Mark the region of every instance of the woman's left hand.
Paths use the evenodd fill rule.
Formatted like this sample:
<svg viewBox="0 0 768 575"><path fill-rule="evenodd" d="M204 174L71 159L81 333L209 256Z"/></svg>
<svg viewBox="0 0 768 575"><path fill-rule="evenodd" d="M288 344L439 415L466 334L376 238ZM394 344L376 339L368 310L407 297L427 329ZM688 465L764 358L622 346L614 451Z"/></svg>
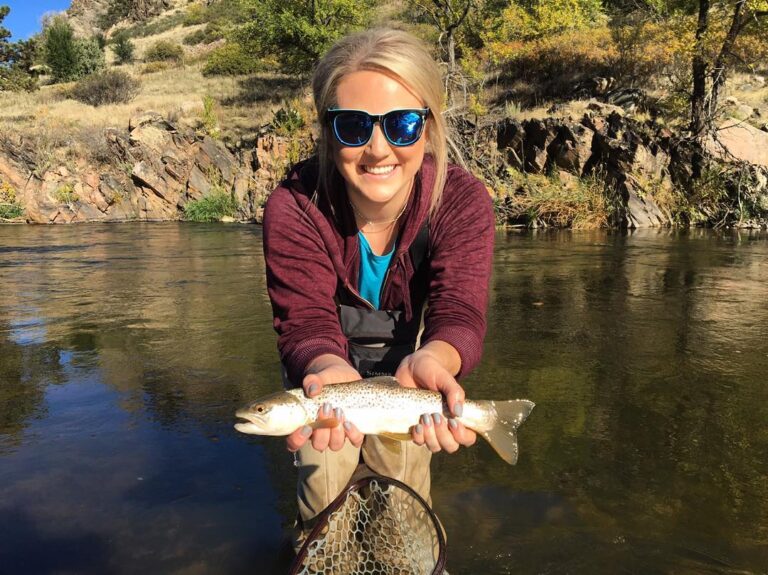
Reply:
<svg viewBox="0 0 768 575"><path fill-rule="evenodd" d="M395 375L400 384L406 387L416 387L440 392L445 399L451 413L456 417L461 417L465 396L464 391L446 366L455 367L454 373L459 371L460 359L455 349L445 342L434 341L428 343L402 361ZM452 454L462 446L470 446L476 442L476 433L463 425L458 419L445 417L441 412L433 414L423 414L418 423L412 427L412 440L419 445L425 444L432 452L444 450Z"/></svg>

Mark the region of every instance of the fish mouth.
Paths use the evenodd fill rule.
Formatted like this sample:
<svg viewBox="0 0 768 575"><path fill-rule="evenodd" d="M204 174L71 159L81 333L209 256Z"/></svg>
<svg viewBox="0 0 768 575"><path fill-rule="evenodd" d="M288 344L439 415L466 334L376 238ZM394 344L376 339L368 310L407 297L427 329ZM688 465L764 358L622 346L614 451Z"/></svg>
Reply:
<svg viewBox="0 0 768 575"><path fill-rule="evenodd" d="M263 435L264 433L263 427L256 422L242 418L247 420L235 423L234 428L238 431L242 433L251 434Z"/></svg>
<svg viewBox="0 0 768 575"><path fill-rule="evenodd" d="M263 434L263 422L260 421L258 417L246 410L241 410L236 413L236 417L240 420L234 426L235 429L243 433L254 434Z"/></svg>

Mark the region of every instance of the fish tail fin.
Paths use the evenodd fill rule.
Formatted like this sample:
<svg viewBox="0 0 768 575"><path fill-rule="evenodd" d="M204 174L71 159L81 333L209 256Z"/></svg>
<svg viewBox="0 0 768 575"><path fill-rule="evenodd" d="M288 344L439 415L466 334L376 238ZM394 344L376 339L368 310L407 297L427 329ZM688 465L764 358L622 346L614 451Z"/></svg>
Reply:
<svg viewBox="0 0 768 575"><path fill-rule="evenodd" d="M508 401L487 401L495 409L497 416L494 426L490 429L480 433L503 460L512 465L517 462L518 454L518 446L516 430L529 415L535 404L527 400L512 400Z"/></svg>

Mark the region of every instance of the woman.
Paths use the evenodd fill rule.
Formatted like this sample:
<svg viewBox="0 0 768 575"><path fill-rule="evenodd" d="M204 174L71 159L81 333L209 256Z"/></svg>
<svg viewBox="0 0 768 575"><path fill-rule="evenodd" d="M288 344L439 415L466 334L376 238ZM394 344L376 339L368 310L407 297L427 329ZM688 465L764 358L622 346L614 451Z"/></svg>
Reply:
<svg viewBox="0 0 768 575"><path fill-rule="evenodd" d="M439 68L421 43L407 33L393 30L371 30L341 39L320 61L313 77L313 96L322 130L317 156L296 166L269 198L264 215L264 242L268 287L287 385L302 386L308 397L318 395L324 386L384 374L394 375L401 385L440 391L454 416L461 415L465 393L457 381L479 362L485 329L485 312L493 246L494 223L491 201L484 185L465 170L447 164L446 124L441 114L443 91ZM431 453L472 445L477 437L457 420L427 413L412 426L412 443L363 436L334 406L324 405L319 417L334 417L343 423L332 429L299 428L287 438L288 449L295 452L299 473L298 500L303 529L342 491L360 463L376 473L405 481L429 502Z"/></svg>

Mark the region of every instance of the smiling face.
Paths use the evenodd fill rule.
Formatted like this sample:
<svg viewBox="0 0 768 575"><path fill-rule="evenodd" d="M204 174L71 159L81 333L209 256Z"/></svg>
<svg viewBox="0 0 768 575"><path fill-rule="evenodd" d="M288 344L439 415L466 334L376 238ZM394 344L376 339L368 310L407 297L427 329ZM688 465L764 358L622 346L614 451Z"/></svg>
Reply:
<svg viewBox="0 0 768 575"><path fill-rule="evenodd" d="M333 139L333 157L337 168L345 180L347 192L352 203L369 218L374 219L393 216L401 209L408 196L416 174L421 167L425 153L427 124L420 139L411 146L401 147L391 145L386 139L378 122L368 143L359 147L346 147ZM425 108L424 102L399 81L390 76L379 72L365 70L352 73L344 77L337 86L336 108L362 110L374 115L383 114L395 109Z"/></svg>

